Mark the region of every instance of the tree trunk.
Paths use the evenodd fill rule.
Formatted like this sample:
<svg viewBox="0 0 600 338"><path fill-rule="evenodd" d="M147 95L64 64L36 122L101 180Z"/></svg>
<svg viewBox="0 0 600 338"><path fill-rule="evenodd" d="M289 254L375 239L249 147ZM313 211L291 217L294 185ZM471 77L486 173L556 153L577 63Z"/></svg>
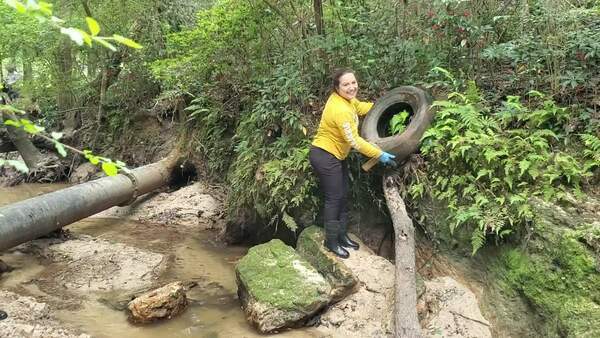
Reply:
<svg viewBox="0 0 600 338"><path fill-rule="evenodd" d="M320 35L325 35L324 26L323 13L322 0L313 0L314 13L317 32Z"/></svg>
<svg viewBox="0 0 600 338"><path fill-rule="evenodd" d="M23 62L23 83L26 84L30 84L32 80L33 76L33 69L31 61L28 59L24 59Z"/></svg>
<svg viewBox="0 0 600 338"><path fill-rule="evenodd" d="M418 319L416 307L417 301L415 271L415 250L414 227L412 221L407 214L404 202L400 195L399 190L392 175L386 174L383 180L383 188L387 204L393 223L395 238L395 307L394 315L395 323L395 337L421 337L421 328Z"/></svg>
<svg viewBox="0 0 600 338"><path fill-rule="evenodd" d="M28 137L26 132L19 128L16 128L12 126L6 126L9 138L21 155L25 163L29 169L31 171L35 170L41 161L43 157L39 150L36 148ZM6 119L18 120L18 118L11 113L7 112L2 112L3 117L2 122Z"/></svg>
<svg viewBox="0 0 600 338"><path fill-rule="evenodd" d="M57 80L56 88L58 88L57 99L57 107L60 112L64 112L63 126L67 134L68 135L72 134L79 125L78 122L78 110L71 110L74 106L74 99L72 89L72 77L73 59L71 42L66 36L61 41L59 49L55 52L56 63L58 67L56 76Z"/></svg>

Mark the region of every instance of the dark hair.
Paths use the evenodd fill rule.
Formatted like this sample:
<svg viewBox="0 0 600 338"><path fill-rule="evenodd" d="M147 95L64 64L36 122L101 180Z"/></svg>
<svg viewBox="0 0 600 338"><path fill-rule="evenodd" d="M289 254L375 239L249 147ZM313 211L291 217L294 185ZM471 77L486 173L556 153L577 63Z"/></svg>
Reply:
<svg viewBox="0 0 600 338"><path fill-rule="evenodd" d="M344 69L339 69L334 72L332 76L332 80L333 90L336 91L340 84L340 78L344 75L350 73L354 74L354 71L348 68L342 68Z"/></svg>

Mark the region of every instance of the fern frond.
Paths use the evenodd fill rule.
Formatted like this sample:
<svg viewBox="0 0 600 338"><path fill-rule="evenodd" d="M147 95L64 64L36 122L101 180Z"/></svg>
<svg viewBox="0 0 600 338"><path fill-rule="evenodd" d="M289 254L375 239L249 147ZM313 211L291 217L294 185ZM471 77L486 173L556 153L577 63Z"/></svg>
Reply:
<svg viewBox="0 0 600 338"><path fill-rule="evenodd" d="M600 152L600 138L590 134L581 134L580 137L586 146L595 152Z"/></svg>
<svg viewBox="0 0 600 338"><path fill-rule="evenodd" d="M485 244L485 234L483 230L481 228L477 227L478 228L475 228L472 234L471 240L472 250L472 255L474 256L479 249Z"/></svg>

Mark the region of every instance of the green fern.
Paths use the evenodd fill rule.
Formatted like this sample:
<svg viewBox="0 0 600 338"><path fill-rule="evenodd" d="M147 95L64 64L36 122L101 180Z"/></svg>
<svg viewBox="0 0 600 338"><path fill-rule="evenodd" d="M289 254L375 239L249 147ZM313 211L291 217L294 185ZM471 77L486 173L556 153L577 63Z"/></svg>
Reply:
<svg viewBox="0 0 600 338"><path fill-rule="evenodd" d="M485 234L483 230L479 228L475 228L472 233L471 239L472 251L472 255L475 255L477 251L483 247L485 243Z"/></svg>
<svg viewBox="0 0 600 338"><path fill-rule="evenodd" d="M421 151L428 164L428 173L417 178L411 196L417 199L433 199L448 205L448 227L451 234L469 231L473 255L486 243L486 236L495 236L500 240L511 234L522 233L519 229L531 223L535 217L529 202L533 195L548 199L562 199L568 189L577 192L584 181L592 175L591 171L598 167L598 155L600 151L600 140L596 136L585 134L580 137L586 147L580 154L569 154L561 146L568 144L564 130L567 111L539 92L530 92L529 96L534 98L526 106L522 104L519 96L508 96L506 102L492 114L486 105L474 82L470 82L465 92L454 92L449 94L446 100L437 101L432 105L439 108L433 126L423 135ZM427 219L429 215L425 212L416 217Z"/></svg>

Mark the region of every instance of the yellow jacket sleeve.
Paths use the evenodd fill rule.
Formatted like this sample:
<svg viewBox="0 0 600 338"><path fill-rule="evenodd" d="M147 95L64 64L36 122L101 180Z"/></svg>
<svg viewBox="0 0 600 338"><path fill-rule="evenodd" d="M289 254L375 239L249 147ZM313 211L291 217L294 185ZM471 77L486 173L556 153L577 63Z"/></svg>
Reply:
<svg viewBox="0 0 600 338"><path fill-rule="evenodd" d="M362 154L368 157L381 157L382 151L362 138L358 133L358 117L352 112L343 110L335 115L335 124L339 129L343 137L350 146Z"/></svg>
<svg viewBox="0 0 600 338"><path fill-rule="evenodd" d="M367 114L370 109L372 108L373 104L372 102L362 102L355 98L350 101L350 102L355 108L359 116L363 116Z"/></svg>

